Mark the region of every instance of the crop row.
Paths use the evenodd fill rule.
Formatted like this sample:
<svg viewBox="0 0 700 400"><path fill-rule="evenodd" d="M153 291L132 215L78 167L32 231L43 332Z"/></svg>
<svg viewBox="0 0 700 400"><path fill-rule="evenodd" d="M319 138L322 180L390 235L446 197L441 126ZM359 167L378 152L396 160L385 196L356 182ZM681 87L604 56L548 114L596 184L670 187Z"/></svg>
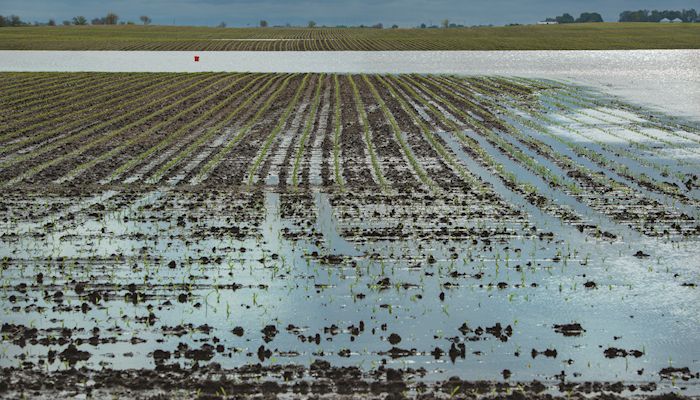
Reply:
<svg viewBox="0 0 700 400"><path fill-rule="evenodd" d="M69 184L92 188L197 185L240 188L271 186L279 190L307 188L313 185L335 190L375 188L388 195L416 192L439 196L458 193L481 202L493 200L494 191L473 168L482 168L527 202L596 234L619 223L651 235L672 234L697 234L698 201L695 148L679 145L697 143L696 131L594 105L598 98L557 83L517 79L411 75L205 74L48 74L36 80L36 92L26 98L27 108L13 118L10 112L0 135L0 184L4 187ZM31 84L22 73L1 77L23 92L31 93ZM620 140L633 134L652 142L636 141L637 146L619 146L606 138ZM653 159L652 149L668 150L668 158ZM0 101L3 110L20 103L10 97ZM312 174L320 175L320 182L310 183ZM38 100L43 92L52 94L44 101ZM104 88L107 92L93 93L92 87ZM59 81L76 83L55 86Z"/></svg>

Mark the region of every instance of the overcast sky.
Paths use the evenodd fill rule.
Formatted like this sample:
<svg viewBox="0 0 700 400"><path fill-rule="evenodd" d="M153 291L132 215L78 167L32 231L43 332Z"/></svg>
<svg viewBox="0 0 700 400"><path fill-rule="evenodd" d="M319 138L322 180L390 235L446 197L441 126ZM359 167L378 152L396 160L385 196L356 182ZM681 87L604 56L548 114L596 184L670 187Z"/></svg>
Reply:
<svg viewBox="0 0 700 400"><path fill-rule="evenodd" d="M88 20L111 11L117 13L122 20L131 20L137 22L140 15L149 15L155 24L200 25L215 25L222 21L231 26L253 26L265 18L271 25L304 24L311 19L321 25L347 24L352 25L382 23L386 26L394 24L408 27L418 25L422 22L437 24L445 17L458 24L472 25L485 24L530 23L567 12L576 16L585 11L601 13L606 21L617 21L620 11L635 9L667 9L700 8L700 1L696 0L456 0L0 0L0 15L15 14L30 22L43 22L53 17L58 22L83 14Z"/></svg>

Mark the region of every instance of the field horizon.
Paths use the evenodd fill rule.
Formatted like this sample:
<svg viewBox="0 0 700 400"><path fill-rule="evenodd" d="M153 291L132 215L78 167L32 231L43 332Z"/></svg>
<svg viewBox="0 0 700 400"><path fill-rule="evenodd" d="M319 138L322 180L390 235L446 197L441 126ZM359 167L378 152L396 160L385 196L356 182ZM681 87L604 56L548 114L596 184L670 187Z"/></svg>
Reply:
<svg viewBox="0 0 700 400"><path fill-rule="evenodd" d="M389 29L357 28L214 28L210 27L137 25L97 26L70 26L10 27L0 28L0 50L174 50L213 51L281 51L300 50L311 51L374 50L379 51L402 50L581 50L700 49L700 23L669 24L649 23L582 23L584 24L530 25L436 29L405 28Z"/></svg>

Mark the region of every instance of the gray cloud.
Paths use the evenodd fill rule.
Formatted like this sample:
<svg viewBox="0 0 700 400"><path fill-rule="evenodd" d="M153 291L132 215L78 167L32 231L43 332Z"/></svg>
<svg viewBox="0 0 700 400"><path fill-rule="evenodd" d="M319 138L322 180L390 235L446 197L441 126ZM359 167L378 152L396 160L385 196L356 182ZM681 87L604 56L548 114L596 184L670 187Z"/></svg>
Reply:
<svg viewBox="0 0 700 400"><path fill-rule="evenodd" d="M380 21L387 25L414 26L423 22L436 24L444 18L466 25L484 24L531 23L548 16L554 16L566 12L576 15L585 11L599 11L607 21L615 21L620 11L631 9L677 9L697 7L697 2L692 0L467 0L148 0L2 0L0 15L16 14L29 21L45 21L52 17L58 21L81 15L91 18L103 15L110 11L116 12L124 20L138 21L140 15L150 15L156 24L201 25L214 25L222 21L232 26L254 26L261 19L266 19L272 24L304 24L310 19L326 25L346 24L372 24Z"/></svg>

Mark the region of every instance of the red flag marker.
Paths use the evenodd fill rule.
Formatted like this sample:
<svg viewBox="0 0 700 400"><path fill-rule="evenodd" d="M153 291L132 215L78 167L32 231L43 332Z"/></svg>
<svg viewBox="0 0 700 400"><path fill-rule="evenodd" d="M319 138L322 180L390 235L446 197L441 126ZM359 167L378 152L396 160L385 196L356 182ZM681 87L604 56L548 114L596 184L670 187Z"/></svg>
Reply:
<svg viewBox="0 0 700 400"><path fill-rule="evenodd" d="M197 55L194 56L194 61L197 62L199 62L199 56Z"/></svg>

